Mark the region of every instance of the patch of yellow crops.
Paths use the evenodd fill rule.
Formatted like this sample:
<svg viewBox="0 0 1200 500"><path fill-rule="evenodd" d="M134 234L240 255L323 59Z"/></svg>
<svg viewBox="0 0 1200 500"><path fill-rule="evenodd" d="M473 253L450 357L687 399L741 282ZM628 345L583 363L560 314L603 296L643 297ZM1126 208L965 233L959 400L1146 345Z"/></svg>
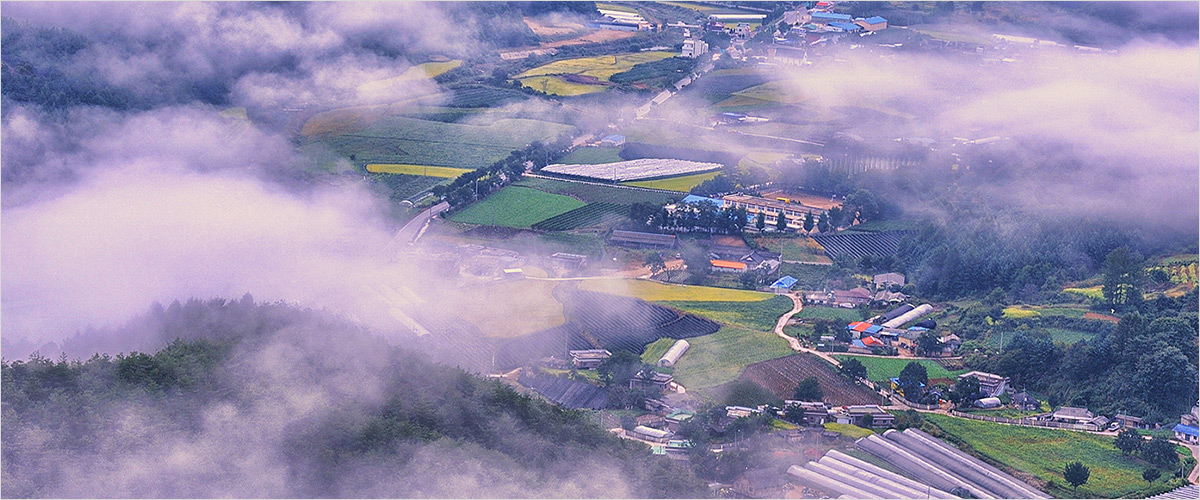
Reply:
<svg viewBox="0 0 1200 500"><path fill-rule="evenodd" d="M401 164L367 164L366 171L373 173L381 173L402 174L433 177L451 178L455 178L465 173L470 171L470 169L446 167Z"/></svg>
<svg viewBox="0 0 1200 500"><path fill-rule="evenodd" d="M770 299L774 294L752 291L700 286L665 284L644 280L612 278L613 279L581 280L579 286L583 289L593 291L633 297L649 301L698 301L721 302L754 302Z"/></svg>

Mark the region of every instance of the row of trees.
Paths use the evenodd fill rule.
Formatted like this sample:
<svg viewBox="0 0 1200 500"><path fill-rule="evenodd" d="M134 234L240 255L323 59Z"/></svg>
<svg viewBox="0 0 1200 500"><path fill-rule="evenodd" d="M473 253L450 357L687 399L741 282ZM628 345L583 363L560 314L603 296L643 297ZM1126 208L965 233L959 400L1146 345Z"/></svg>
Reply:
<svg viewBox="0 0 1200 500"><path fill-rule="evenodd" d="M568 134L560 135L552 144L546 144L536 141L521 149L512 151L507 157L488 166L464 173L447 185L439 185L432 188L432 193L450 204L452 209L465 206L519 179L527 169L541 169L564 155L569 147L572 139Z"/></svg>
<svg viewBox="0 0 1200 500"><path fill-rule="evenodd" d="M746 223L747 215L744 208L719 208L710 202L678 203L674 211L668 211L664 207L646 203L634 203L630 208L630 217L638 228L666 231L699 232L729 234L739 234Z"/></svg>

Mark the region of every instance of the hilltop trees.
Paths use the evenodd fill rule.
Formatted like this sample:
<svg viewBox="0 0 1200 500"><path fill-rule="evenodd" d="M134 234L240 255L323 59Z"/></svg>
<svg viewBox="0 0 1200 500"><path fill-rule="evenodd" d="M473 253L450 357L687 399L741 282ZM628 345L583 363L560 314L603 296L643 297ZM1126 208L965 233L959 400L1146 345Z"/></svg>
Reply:
<svg viewBox="0 0 1200 500"><path fill-rule="evenodd" d="M1141 256L1127 246L1121 246L1111 251L1105 259L1102 273L1103 277L1102 293L1105 299L1110 305L1124 310L1138 306L1142 303L1145 278L1145 265Z"/></svg>

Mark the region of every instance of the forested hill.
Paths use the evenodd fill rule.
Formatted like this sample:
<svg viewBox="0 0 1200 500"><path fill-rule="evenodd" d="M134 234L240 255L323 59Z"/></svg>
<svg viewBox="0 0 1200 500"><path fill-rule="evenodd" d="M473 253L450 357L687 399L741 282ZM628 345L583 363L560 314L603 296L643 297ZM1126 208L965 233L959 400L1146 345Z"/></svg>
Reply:
<svg viewBox="0 0 1200 500"><path fill-rule="evenodd" d="M647 453L645 446L613 438L584 413L565 409L519 394L499 382L426 361L421 354L391 346L355 328L334 322L313 321L313 313L251 303L193 302L191 326L211 331L173 342L153 354L96 355L85 361L51 360L40 356L2 363L3 497L150 497L598 497L700 497L706 488L688 469ZM146 317L180 322L187 307L167 308ZM235 311L256 326L232 331L236 324L222 318Z"/></svg>

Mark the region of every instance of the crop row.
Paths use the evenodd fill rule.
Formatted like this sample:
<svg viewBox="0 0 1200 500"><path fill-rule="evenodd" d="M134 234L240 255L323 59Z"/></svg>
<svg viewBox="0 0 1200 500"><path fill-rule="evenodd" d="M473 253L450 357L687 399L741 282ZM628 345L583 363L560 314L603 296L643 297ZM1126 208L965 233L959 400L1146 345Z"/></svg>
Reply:
<svg viewBox="0 0 1200 500"><path fill-rule="evenodd" d="M551 231L560 231L601 224L617 222L624 219L627 208L619 204L601 202L603 203L590 203L584 206L544 220L532 225L532 229Z"/></svg>
<svg viewBox="0 0 1200 500"><path fill-rule="evenodd" d="M824 400L834 405L869 404L879 402L879 396L865 387L854 383L837 373L832 367L816 357L808 354L797 354L790 356L752 364L746 367L741 379L752 381L765 388L782 399L792 399L795 390L800 381L810 377L816 377L825 396Z"/></svg>

